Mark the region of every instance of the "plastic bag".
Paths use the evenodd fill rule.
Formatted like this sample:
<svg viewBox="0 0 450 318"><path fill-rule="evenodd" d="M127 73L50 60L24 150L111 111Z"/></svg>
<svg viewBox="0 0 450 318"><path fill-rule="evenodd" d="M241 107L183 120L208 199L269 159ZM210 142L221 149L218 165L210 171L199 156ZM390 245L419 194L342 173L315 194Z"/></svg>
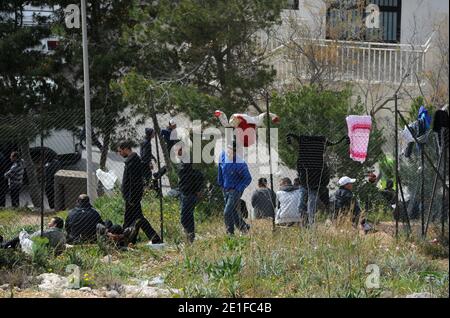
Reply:
<svg viewBox="0 0 450 318"><path fill-rule="evenodd" d="M24 230L22 230L19 234L19 238L22 251L25 253L29 255L33 255L32 254L33 241L30 239L30 235Z"/></svg>
<svg viewBox="0 0 450 318"><path fill-rule="evenodd" d="M112 171L104 172L103 170L99 169L96 170L96 175L97 177L105 188L108 190L112 190L117 179L117 177Z"/></svg>

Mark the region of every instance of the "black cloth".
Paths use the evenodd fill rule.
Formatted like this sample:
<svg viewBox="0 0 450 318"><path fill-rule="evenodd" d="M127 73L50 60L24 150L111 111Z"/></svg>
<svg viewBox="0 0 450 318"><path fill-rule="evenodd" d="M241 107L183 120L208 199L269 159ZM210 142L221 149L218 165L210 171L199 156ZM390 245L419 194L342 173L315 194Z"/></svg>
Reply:
<svg viewBox="0 0 450 318"><path fill-rule="evenodd" d="M438 133L440 132L442 128L449 128L449 115L447 111L441 110L437 110L434 115L433 126L433 131L437 132Z"/></svg>
<svg viewBox="0 0 450 318"><path fill-rule="evenodd" d="M327 187L330 181L330 172L328 167L325 163L322 170L321 168L318 169L312 169L298 168L298 174L300 185L312 190L316 190L320 187Z"/></svg>
<svg viewBox="0 0 450 318"><path fill-rule="evenodd" d="M297 169L321 169L324 163L323 155L326 147L326 138L322 136L300 136L298 140L299 142L298 154Z"/></svg>
<svg viewBox="0 0 450 318"><path fill-rule="evenodd" d="M70 244L74 244L88 242L92 242L96 240L96 228L97 224L102 223L102 219L98 212L90 205L83 207L77 207L71 210L66 220L65 227L67 234L67 242Z"/></svg>
<svg viewBox="0 0 450 318"><path fill-rule="evenodd" d="M343 187L341 187L336 191L335 196L335 209L339 211L347 210L347 211L351 209L353 205L353 209L352 213L354 217L353 218L353 223L359 215L361 211L358 201L354 198L353 192Z"/></svg>
<svg viewBox="0 0 450 318"><path fill-rule="evenodd" d="M297 171L300 183L300 185L312 190L316 190L320 187L326 187L330 181L330 173L328 167L324 161L324 153L327 145L333 145L323 136L300 136L293 134L288 134L287 136L289 145L294 137L298 142L298 148Z"/></svg>
<svg viewBox="0 0 450 318"><path fill-rule="evenodd" d="M202 173L198 170L193 168L191 163L182 163L180 170L178 171L179 179L179 190L182 194L187 195L195 194L203 190L204 182L204 177Z"/></svg>
<svg viewBox="0 0 450 318"><path fill-rule="evenodd" d="M141 201L143 195L144 189L143 168L143 164L140 158L136 153L132 153L125 161L125 166L123 174L122 184L121 188L123 197L126 202L131 202L136 203Z"/></svg>
<svg viewBox="0 0 450 318"><path fill-rule="evenodd" d="M449 120L449 116L448 111L440 110L439 110L435 112L433 123L433 131L434 131L439 134L438 135L438 141L440 146L442 146L443 142L442 141L442 136L441 132L445 127L444 132L446 136L445 138L444 136L445 144L449 145L448 144L448 138Z"/></svg>

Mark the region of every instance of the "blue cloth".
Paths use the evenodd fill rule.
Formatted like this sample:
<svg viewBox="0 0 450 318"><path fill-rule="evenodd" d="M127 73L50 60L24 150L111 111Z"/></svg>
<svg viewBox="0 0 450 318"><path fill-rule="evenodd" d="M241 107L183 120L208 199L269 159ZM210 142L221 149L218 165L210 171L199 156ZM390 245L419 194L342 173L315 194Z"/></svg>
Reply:
<svg viewBox="0 0 450 318"><path fill-rule="evenodd" d="M251 183L252 179L247 165L244 160L237 156L232 160L227 157L224 151L220 155L218 167L218 175L217 182L222 188L226 190L233 189L239 192L244 192L245 188Z"/></svg>
<svg viewBox="0 0 450 318"><path fill-rule="evenodd" d="M425 124L425 126L426 130L430 129L431 125L431 117L428 112L426 108L422 105L419 109L418 116L418 120L424 120Z"/></svg>

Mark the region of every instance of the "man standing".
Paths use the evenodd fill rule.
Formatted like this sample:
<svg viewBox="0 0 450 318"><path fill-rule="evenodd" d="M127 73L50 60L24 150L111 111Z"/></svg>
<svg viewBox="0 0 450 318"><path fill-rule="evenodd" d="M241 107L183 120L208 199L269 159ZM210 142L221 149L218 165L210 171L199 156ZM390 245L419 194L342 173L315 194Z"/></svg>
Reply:
<svg viewBox="0 0 450 318"><path fill-rule="evenodd" d="M125 201L125 212L123 229L133 226L139 221L140 226L149 239L155 244L160 243L161 239L144 216L142 212L141 201L144 190L144 182L142 173L143 167L142 169L143 164L138 154L132 151L132 143L128 141L124 141L119 145L118 150L119 154L125 159L126 157L121 189L123 197Z"/></svg>
<svg viewBox="0 0 450 318"><path fill-rule="evenodd" d="M22 187L23 183L24 171L24 165L23 160L19 158L19 154L15 151L11 153L10 158L12 165L8 171L3 176L9 180L9 188L11 197L12 207L18 208L20 204L20 191Z"/></svg>
<svg viewBox="0 0 450 318"><path fill-rule="evenodd" d="M8 191L8 182L7 178L4 177L4 174L9 170L10 164L9 160L0 152L0 208L5 207L6 203L6 195Z"/></svg>
<svg viewBox="0 0 450 318"><path fill-rule="evenodd" d="M249 230L250 226L246 224L237 210L240 199L246 187L251 183L252 179L246 162L236 154L236 141L232 145L228 145L227 150L222 152L219 159L218 168L218 183L223 191L225 204L224 211L224 219L227 233L233 235L235 226L241 231L245 233Z"/></svg>
<svg viewBox="0 0 450 318"><path fill-rule="evenodd" d="M67 233L67 242L70 244L77 244L95 242L96 238L96 229L97 225L103 223L101 215L91 206L89 196L85 194L81 194L77 200L77 206L69 212L66 222L65 228Z"/></svg>
<svg viewBox="0 0 450 318"><path fill-rule="evenodd" d="M274 217L274 212L276 201L276 194L272 190L267 187L267 178L260 178L258 181L258 189L254 191L251 199L251 203L253 208L253 219L257 219L268 218Z"/></svg>
<svg viewBox="0 0 450 318"><path fill-rule="evenodd" d="M150 182L152 177L152 173L153 167L152 160L156 161L156 158L153 156L152 151L152 146L151 141L154 137L155 136L154 129L150 128L146 128L145 131L145 136L143 141L140 146L140 153L141 159L143 163L143 172L145 183L148 185Z"/></svg>

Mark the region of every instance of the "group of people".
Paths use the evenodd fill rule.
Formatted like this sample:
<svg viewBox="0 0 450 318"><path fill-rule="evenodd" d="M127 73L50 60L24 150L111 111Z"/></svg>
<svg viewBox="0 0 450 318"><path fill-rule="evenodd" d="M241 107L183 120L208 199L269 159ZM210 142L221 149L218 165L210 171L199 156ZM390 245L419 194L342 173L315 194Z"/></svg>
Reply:
<svg viewBox="0 0 450 318"><path fill-rule="evenodd" d="M338 189L330 201L327 186L329 182L324 182L322 186L319 180L314 188L314 182L307 178L302 183L302 174L293 181L287 177L280 179L279 189L276 193L270 189L266 178L259 178L258 187L251 196L251 204L253 208L253 218L255 219L275 217L275 224L282 226L291 226L296 224L310 226L314 223L319 199L323 203L326 209L330 211L331 205L335 214L349 213L355 226L359 224L365 232L370 231L370 226L364 218L360 218L361 211L360 202L363 196L363 203L367 205L373 204L377 199L383 200L383 204L390 206L395 204L395 193L392 180L387 181L386 189L380 190L376 187L377 177L370 172L367 183L363 188L372 187L372 193L363 189L364 195L358 196L353 192L353 186L356 180L345 176L338 180ZM218 177L218 184L222 188L225 201L224 216L227 233L233 234L235 226L243 232L248 232L249 225L245 223L239 210L239 202L246 187L251 183L252 179L247 165L244 160L236 155L236 143L228 147L226 151L222 153L219 160ZM321 171L320 177L318 173L316 180L330 179L326 172Z"/></svg>
<svg viewBox="0 0 450 318"><path fill-rule="evenodd" d="M65 250L67 244L73 245L93 243L102 240L110 243L114 246L120 248L127 247L130 243L135 244L139 230L145 224L138 218L127 227L115 224L108 220L102 220L99 212L91 205L89 197L85 194L81 194L78 198L76 207L69 212L65 221L60 217L52 217L45 230L41 233L40 229L30 235L23 231L17 236L8 241L3 242L3 237L0 236L0 248L4 249L13 248L21 248L25 251L25 246L36 237L40 236L48 239L48 247L54 249L56 256Z"/></svg>
<svg viewBox="0 0 450 318"><path fill-rule="evenodd" d="M102 219L100 213L92 207L88 195L84 194L79 196L77 206L69 213L64 225L64 220L54 217L42 235L49 238L49 245L55 248L67 244L91 243L100 239L114 242L116 246L125 247L132 243L136 243L138 233L141 229L153 244L161 243L160 237L143 214L141 203L145 187L155 181L152 172L156 159L152 152L152 139L155 135L155 131L147 127L144 140L140 145L140 156L132 150L133 142L125 141L119 144L117 151L125 160L121 190L125 205L123 225L114 224L110 221ZM275 217L275 224L282 226L291 226L299 223L308 226L313 224L319 198L328 207L330 203L327 187L320 186L321 182L313 189L309 188L301 174L292 182L290 178L285 177L280 180L279 189L276 193L269 189L267 179L262 177L258 181L258 187L251 196L254 219ZM219 156L217 182L222 191L224 200L224 221L227 234L233 235L237 229L245 234L250 230L250 225L244 221L242 196L245 190L253 182L247 163L237 153L237 145L235 140ZM193 163L181 161L177 168L179 180L178 187L180 202L180 221L189 243L195 241L195 230L194 209L201 199L204 185L204 177L201 171L193 168ZM364 226L365 220L358 220L361 210L359 203L353 192L354 179L344 176L338 180L339 187L334 196L334 206L337 211L351 210L353 222ZM10 158L12 163L2 175L9 179L9 186L14 205L18 205L18 193L22 184L24 171L23 162L15 151ZM175 141L171 135L176 126L175 122L171 120L168 127L160 132L168 150L173 148ZM18 237L0 244L2 248L17 247L21 241ZM53 176L58 166L56 161L51 161L45 167ZM382 194L392 200L392 184L388 184L391 188L385 190ZM177 155L182 158L182 148L178 148ZM50 188L47 195L53 204ZM31 237L42 234L36 231ZM327 174L322 172L320 178Z"/></svg>
<svg viewBox="0 0 450 318"><path fill-rule="evenodd" d="M11 200L11 206L14 208L20 208L20 194L24 185L26 169L25 168L24 160L20 158L20 154L16 151L12 151L10 155L9 160L0 153L0 208L5 207L6 205L6 196L9 192ZM55 198L54 183L55 175L60 168L60 162L56 156L51 156L45 164L44 168L45 184L45 191L50 209L54 209L55 205Z"/></svg>

